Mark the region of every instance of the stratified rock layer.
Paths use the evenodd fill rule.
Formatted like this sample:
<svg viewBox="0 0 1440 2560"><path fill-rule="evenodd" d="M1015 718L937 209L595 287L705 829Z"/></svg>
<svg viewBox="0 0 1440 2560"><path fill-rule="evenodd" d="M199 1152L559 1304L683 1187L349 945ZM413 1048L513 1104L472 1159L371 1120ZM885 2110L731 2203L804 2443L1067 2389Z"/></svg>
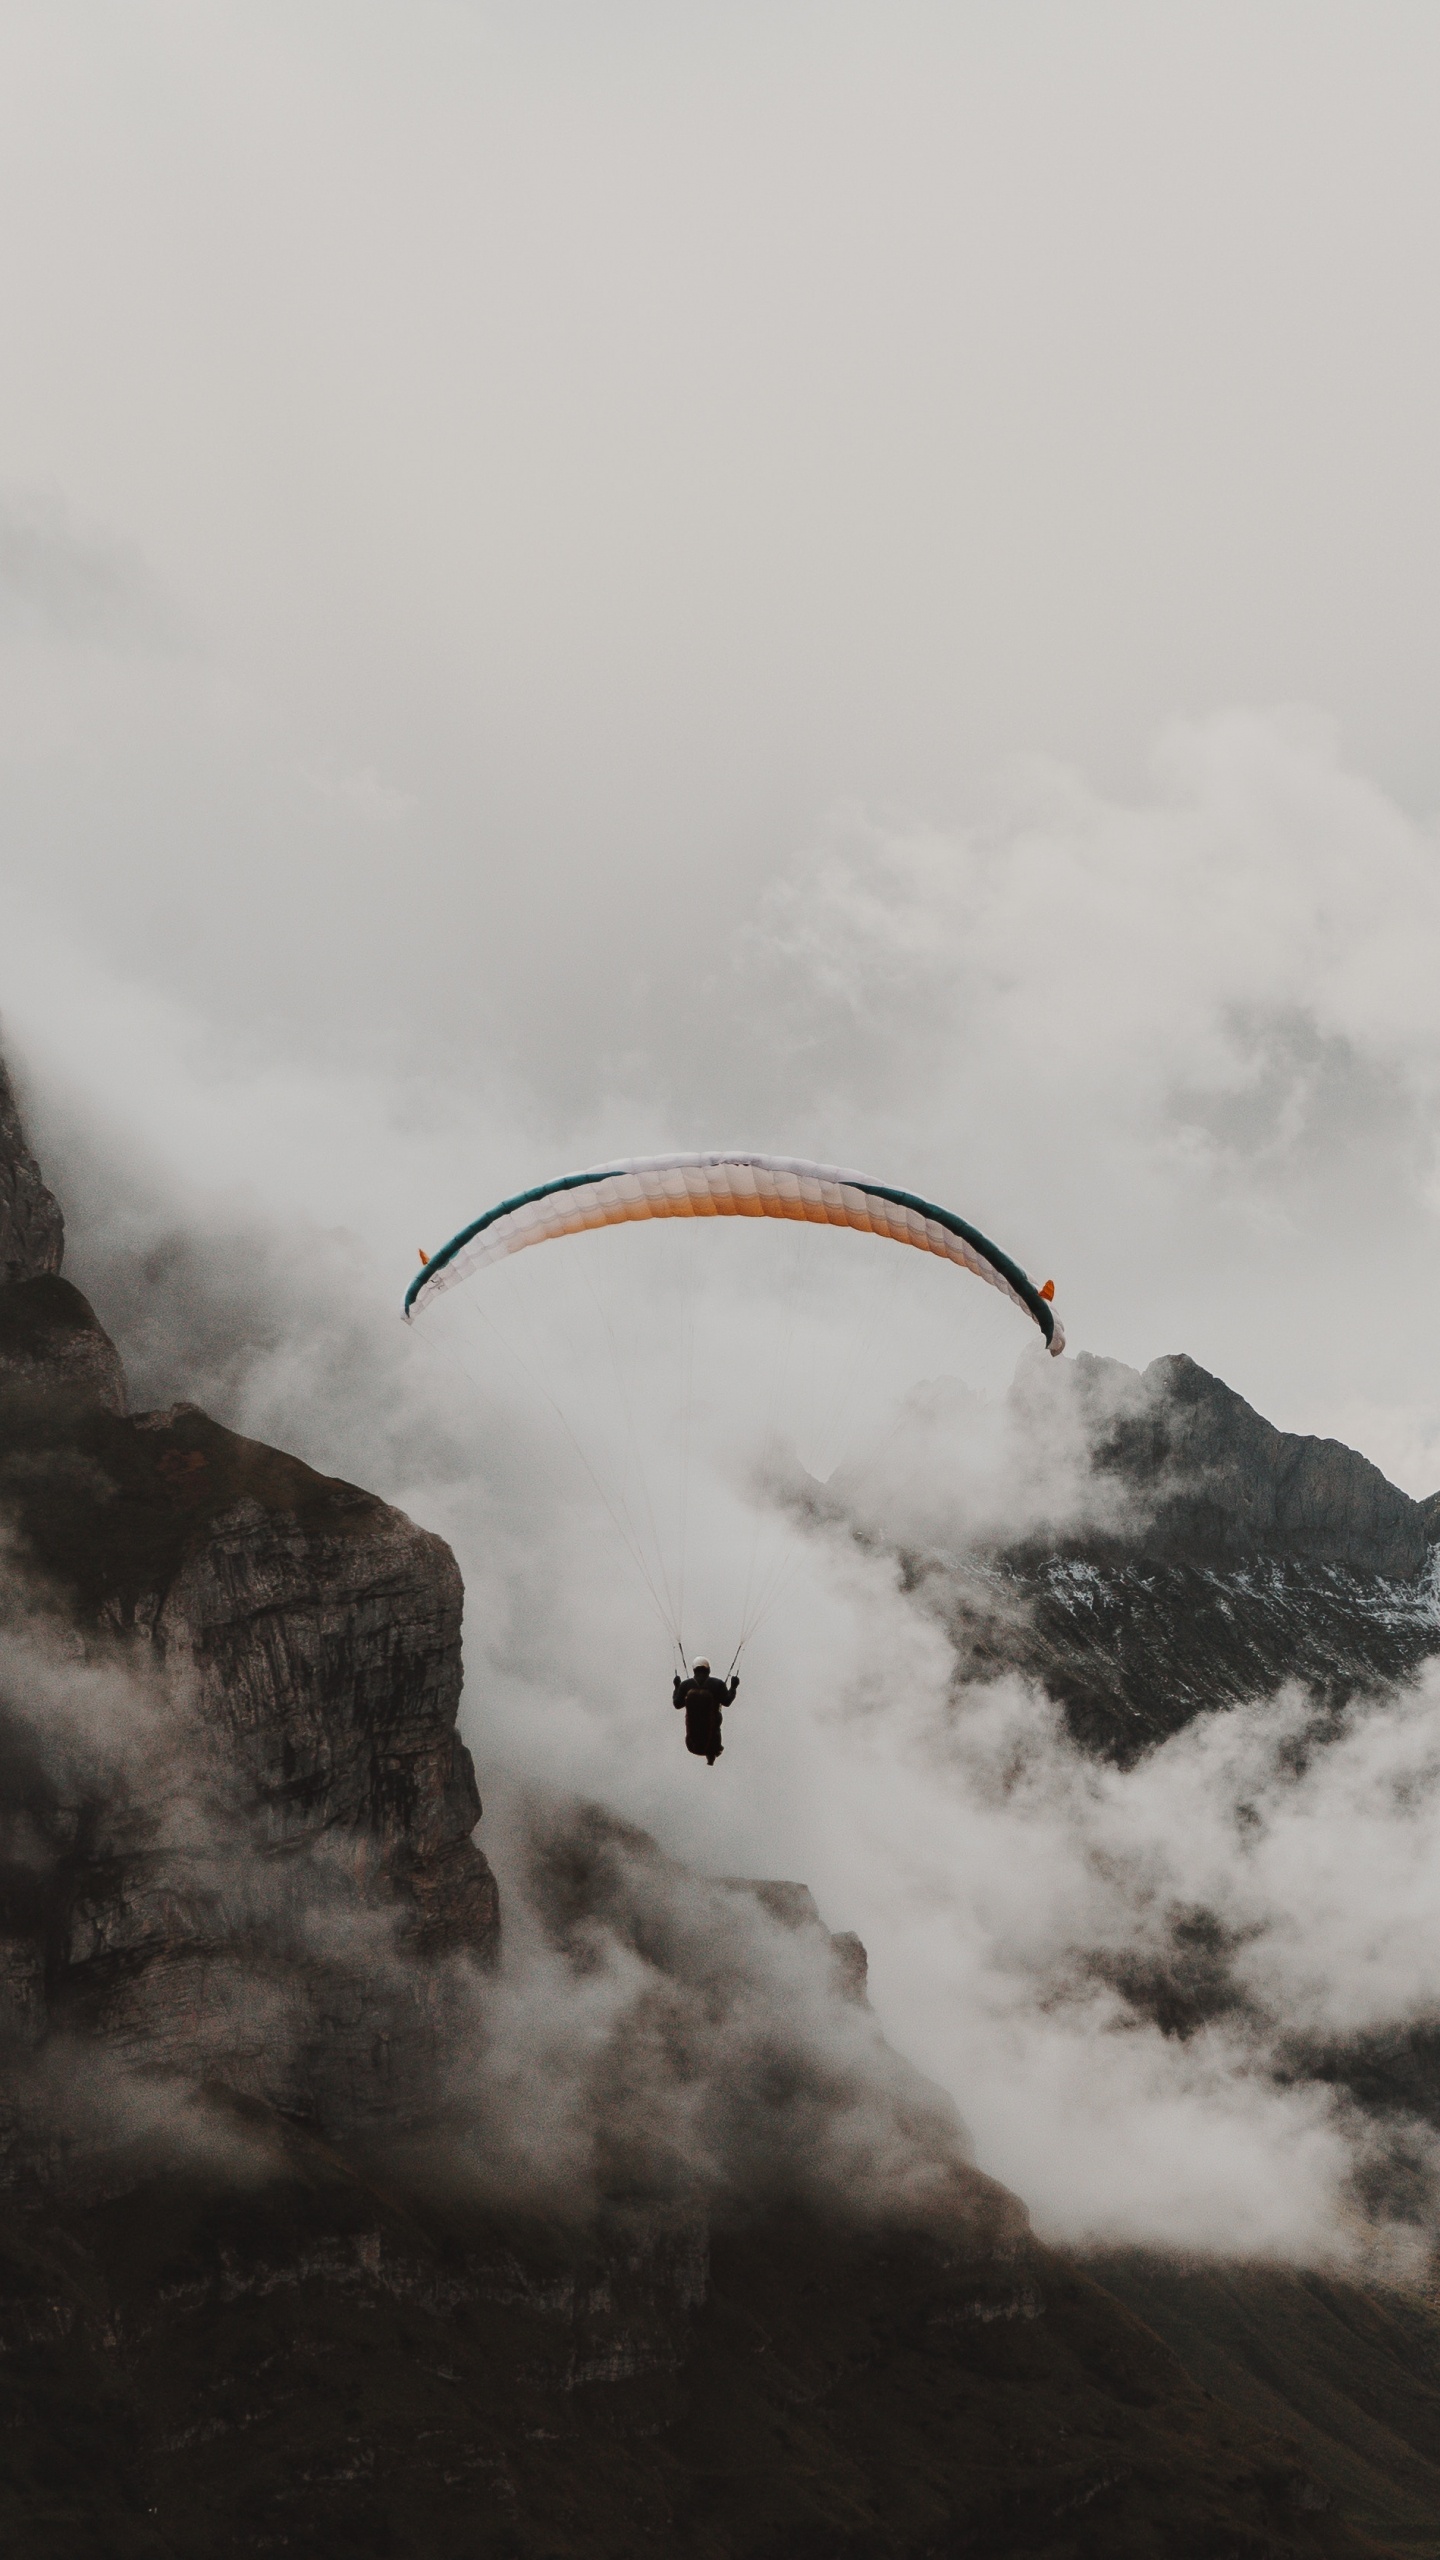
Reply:
<svg viewBox="0 0 1440 2560"><path fill-rule="evenodd" d="M373 1496L226 1430L191 1406L128 1418L118 1360L80 1294L52 1276L0 1288L0 1504L12 1649L0 1681L0 1744L9 1774L0 1821L0 1970L10 1986L10 2030L34 2056L59 2034L97 2040L135 2069L223 2081L342 2127L423 2106L444 2037L436 1969L449 1956L492 1957L499 1934L495 1880L471 1836L481 1811L470 1760L457 1736L462 1588L449 1548ZM77 1717L75 1674L56 1688L56 1651L79 1657L99 1705Z"/></svg>

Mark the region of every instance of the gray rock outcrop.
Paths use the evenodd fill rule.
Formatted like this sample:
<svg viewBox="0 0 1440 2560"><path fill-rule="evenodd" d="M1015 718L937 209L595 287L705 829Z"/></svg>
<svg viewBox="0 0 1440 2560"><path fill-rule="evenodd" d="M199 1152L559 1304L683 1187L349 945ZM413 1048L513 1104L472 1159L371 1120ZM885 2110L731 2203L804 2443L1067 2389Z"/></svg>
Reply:
<svg viewBox="0 0 1440 2560"><path fill-rule="evenodd" d="M0 1284L58 1274L63 1256L64 1228L59 1204L45 1183L24 1136L16 1098L4 1061L0 1058Z"/></svg>
<svg viewBox="0 0 1440 2560"><path fill-rule="evenodd" d="M1100 1419L1092 1448L1095 1466L1125 1476L1138 1514L1132 1547L1148 1556L1231 1563L1250 1556L1332 1565L1397 1581L1411 1580L1426 1568L1430 1541L1423 1507L1390 1483L1370 1460L1336 1440L1282 1432L1263 1418L1244 1398L1182 1353L1155 1360L1142 1374L1139 1397L1117 1397L1115 1382L1128 1376L1120 1364L1081 1356L1076 1365L1082 1392Z"/></svg>
<svg viewBox="0 0 1440 2560"><path fill-rule="evenodd" d="M0 1508L9 1538L5 1587L10 1643L0 1647L0 1749L9 1763L0 1828L0 1967L11 1983L10 2032L32 2056L77 2035L137 2069L223 2083L338 2128L423 2105L443 2039L441 1979L448 1958L492 1956L499 1932L495 1880L471 1836L481 1811L473 1771L455 1727L460 1681L461 1580L447 1546L374 1497L228 1432L192 1407L127 1419L104 1404L13 1385L0 1396Z"/></svg>
<svg viewBox="0 0 1440 2560"><path fill-rule="evenodd" d="M1433 1569L1440 1501L1414 1502L1362 1454L1334 1440L1279 1431L1236 1392L1183 1354L1155 1360L1143 1373L1084 1354L1058 1367L1039 1363L1016 1378L1008 1455L1018 1480L1033 1489L1025 1529L972 1516L947 1535L942 1511L909 1537L903 1501L891 1539L911 1587L922 1591L953 1634L963 1678L985 1680L1013 1671L1038 1682L1064 1710L1075 1738L1101 1754L1127 1762L1202 1712L1270 1695L1294 1680L1331 1704L1410 1679L1440 1647L1440 1583ZM869 1542L885 1536L885 1521L873 1503L852 1524ZM926 1455L943 1462L944 1446L933 1419Z"/></svg>
<svg viewBox="0 0 1440 2560"><path fill-rule="evenodd" d="M125 1414L128 1403L125 1375L118 1351L80 1290L56 1274L44 1274L0 1285L0 1385L42 1390L79 1405L98 1404L114 1414Z"/></svg>
<svg viewBox="0 0 1440 2560"><path fill-rule="evenodd" d="M462 1585L449 1548L374 1496L224 1429L193 1406L129 1416L120 1356L84 1296L60 1276L61 1216L27 1148L0 1072L0 1854L0 2030L13 2098L8 2137L0 2085L0 2175L83 2138L90 2086L110 2088L110 2123L90 2122L101 2145L135 2101L136 2075L192 2087L211 2080L339 2130L415 2113L433 2093L444 2037L447 1967L494 1957L499 1930L496 1882L472 1837L482 1807L458 1730Z"/></svg>

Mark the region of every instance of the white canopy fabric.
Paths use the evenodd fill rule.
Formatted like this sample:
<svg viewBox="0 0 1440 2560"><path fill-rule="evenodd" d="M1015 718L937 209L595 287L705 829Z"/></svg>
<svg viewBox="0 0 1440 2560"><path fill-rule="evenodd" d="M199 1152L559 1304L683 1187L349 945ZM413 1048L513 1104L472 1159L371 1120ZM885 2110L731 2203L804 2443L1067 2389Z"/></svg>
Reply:
<svg viewBox="0 0 1440 2560"><path fill-rule="evenodd" d="M436 1252L412 1283L404 1303L407 1321L434 1296L511 1254L564 1236L641 1220L737 1216L788 1219L872 1233L949 1260L1007 1296L1037 1325L1054 1357L1064 1351L1065 1333L1046 1296L1010 1258L954 1212L852 1171L795 1159L735 1150L629 1159L561 1177L495 1205Z"/></svg>

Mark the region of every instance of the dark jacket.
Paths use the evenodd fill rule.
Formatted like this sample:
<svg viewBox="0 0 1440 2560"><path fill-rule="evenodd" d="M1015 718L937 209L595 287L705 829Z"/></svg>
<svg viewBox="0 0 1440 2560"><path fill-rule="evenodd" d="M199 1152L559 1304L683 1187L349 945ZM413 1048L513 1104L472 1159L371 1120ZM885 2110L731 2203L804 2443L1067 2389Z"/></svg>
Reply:
<svg viewBox="0 0 1440 2560"><path fill-rule="evenodd" d="M676 1709L684 1708L686 1717L686 1742L688 1751L708 1758L718 1755L721 1749L721 1710L732 1701L738 1689L738 1675L733 1675L727 1684L710 1672L702 1678L675 1675L673 1687L673 1703Z"/></svg>
<svg viewBox="0 0 1440 2560"><path fill-rule="evenodd" d="M700 1678L676 1673L673 1684L673 1705L677 1709L706 1701L720 1709L731 1703L738 1690L738 1674L732 1675L727 1685L711 1672Z"/></svg>

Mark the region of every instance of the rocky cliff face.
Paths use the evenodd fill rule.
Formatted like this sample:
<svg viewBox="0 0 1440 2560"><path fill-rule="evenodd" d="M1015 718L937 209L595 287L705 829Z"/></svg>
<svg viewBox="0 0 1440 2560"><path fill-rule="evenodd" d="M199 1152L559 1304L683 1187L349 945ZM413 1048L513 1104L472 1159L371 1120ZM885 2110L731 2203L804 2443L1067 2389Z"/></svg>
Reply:
<svg viewBox="0 0 1440 2560"><path fill-rule="evenodd" d="M15 1095L4 1061L0 1057L0 1284L58 1274L63 1256L63 1221L58 1203L45 1184L40 1169L25 1140Z"/></svg>
<svg viewBox="0 0 1440 2560"><path fill-rule="evenodd" d="M27 1387L42 1398L58 1398L69 1404L96 1406L122 1416L129 1405L120 1356L84 1296L55 1272L11 1282L0 1290L0 1392Z"/></svg>
<svg viewBox="0 0 1440 2560"><path fill-rule="evenodd" d="M1138 1394L1116 1394L1118 1364L1082 1356L1076 1363L1082 1397L1092 1416L1092 1460L1097 1469L1124 1477L1133 1495L1135 1525L1127 1544L1146 1558L1221 1565L1262 1559L1329 1566L1398 1583L1413 1580L1427 1569L1429 1542L1424 1511L1359 1453L1333 1440L1281 1432L1238 1395L1183 1354L1158 1359L1142 1374Z"/></svg>
<svg viewBox="0 0 1440 2560"><path fill-rule="evenodd" d="M1156 1361L1142 1374L1081 1355L1069 1390L1078 1409L1100 1522L962 1551L907 1550L904 1569L950 1626L967 1677L1017 1670L1041 1683L1065 1710L1077 1740L1126 1762L1204 1710L1270 1694L1294 1679L1334 1702L1408 1678L1440 1645L1440 1603L1432 1542L1440 1501L1415 1503L1360 1454L1334 1441L1279 1432L1224 1383L1181 1355ZM1024 1418L1043 1446L1047 1413L1037 1404Z"/></svg>
<svg viewBox="0 0 1440 2560"><path fill-rule="evenodd" d="M445 1961L493 1956L498 1934L497 1889L472 1835L481 1810L469 1756L457 1738L462 1585L448 1548L373 1496L227 1431L193 1407L129 1416L119 1356L83 1296L59 1276L60 1217L22 1140L7 1085L0 1128L0 1196L11 1276L0 1287L0 1747L0 1980L8 1985L8 2040L40 2089L61 2051L92 2049L136 2071L194 2085L213 2077L339 2128L423 2106L438 2057Z"/></svg>

